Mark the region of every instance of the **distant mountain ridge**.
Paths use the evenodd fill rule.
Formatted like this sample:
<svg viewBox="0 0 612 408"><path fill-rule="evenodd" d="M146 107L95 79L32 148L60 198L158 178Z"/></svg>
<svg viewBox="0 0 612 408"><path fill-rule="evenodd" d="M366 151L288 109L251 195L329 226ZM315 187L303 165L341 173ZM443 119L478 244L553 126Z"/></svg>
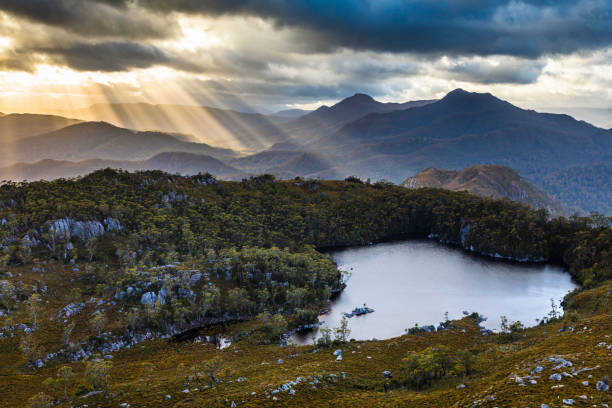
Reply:
<svg viewBox="0 0 612 408"><path fill-rule="evenodd" d="M71 119L60 116L51 115L31 114L27 113L19 114L0 114L0 143L11 143L29 137L57 130L75 124L82 122L76 119Z"/></svg>
<svg viewBox="0 0 612 408"><path fill-rule="evenodd" d="M507 198L538 209L543 208L556 215L568 214L569 210L562 204L550 196L546 192L530 183L515 171L507 167L496 165L475 165L459 171L429 168L405 180L402 185L408 188L420 188L424 187L439 188L454 191L467 191L473 194L496 199Z"/></svg>
<svg viewBox="0 0 612 408"><path fill-rule="evenodd" d="M434 100L425 100L413 101L402 103L383 103L377 101L369 95L359 93L344 99L330 107L326 106L322 106L314 111L295 120L287 123L282 126L283 131L293 140L302 144L310 142L323 136L328 135L340 129L344 126L367 115L375 113L385 113L417 107L424 106L436 101Z"/></svg>
<svg viewBox="0 0 612 408"><path fill-rule="evenodd" d="M192 174L208 172L220 177L230 178L233 176L238 177L243 173L239 170L227 165L213 157L182 152L169 152L159 154L147 160L135 161L127 161L94 159L77 162L73 161L45 159L34 163L19 163L8 167L0 168L0 180L12 180L17 181L32 180L51 180L59 178L68 178L86 175L94 171L105 168L121 169L130 171L149 170L161 170L169 173Z"/></svg>
<svg viewBox="0 0 612 408"><path fill-rule="evenodd" d="M279 130L277 118L255 113L249 113L203 106L179 105L166 104L156 105L145 103L121 103L117 104L95 104L87 108L68 112L68 114L87 121L103 121L120 127L142 131L155 131L167 133L179 133L190 136L189 142L200 142L221 147L254 151L265 148L278 141L284 140L284 136Z"/></svg>
<svg viewBox="0 0 612 408"><path fill-rule="evenodd" d="M144 160L163 152L185 152L210 155L219 159L227 159L237 156L232 150L215 148L205 144L185 142L169 134L158 132L139 132L117 127L104 122L83 122L40 135L21 139L9 145L7 149L0 150L0 163L6 166L20 162L31 162L47 159L80 161L91 159L126 160Z"/></svg>
<svg viewBox="0 0 612 408"><path fill-rule="evenodd" d="M101 122L86 122L49 115L0 115L0 134L6 142L0 152L0 168L20 164L22 170L44 159L75 162L93 160L142 162L164 153L190 153L219 160L229 168L218 167L222 177L229 173L250 174L273 173L279 177L292 178L296 176L335 179L353 175L374 180L383 179L398 183L425 168L463 169L478 164L495 164L512 168L527 179L572 206L579 204L584 211L597 210L610 213L612 199L597 189L606 184L607 164L612 162L612 130L605 130L563 114L551 114L522 109L487 93L477 93L456 89L439 100L427 100L402 103L382 103L365 94L355 94L329 107L325 106L301 116L302 111L289 111L284 118L190 106L134 104L100 105L105 114L114 115L131 126L150 124L168 126L168 131L136 131ZM204 134L211 129L246 148L239 152L194 142L189 135L178 134L175 125L192 114L189 124ZM156 163L162 169L168 169L171 163L164 163L161 155ZM602 201L590 205L585 197L592 197ZM7 136L7 129L20 129ZM174 118L174 109L181 111Z"/></svg>

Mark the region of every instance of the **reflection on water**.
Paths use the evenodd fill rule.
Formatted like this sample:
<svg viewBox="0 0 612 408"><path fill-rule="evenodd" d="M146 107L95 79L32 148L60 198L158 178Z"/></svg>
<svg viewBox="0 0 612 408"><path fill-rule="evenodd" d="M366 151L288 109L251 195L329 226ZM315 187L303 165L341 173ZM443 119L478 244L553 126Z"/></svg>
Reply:
<svg viewBox="0 0 612 408"><path fill-rule="evenodd" d="M388 338L403 334L405 329L418 325L437 324L444 319L444 313L448 312L450 320L462 317L462 311L479 312L489 319L482 324L487 328L498 329L501 315L506 315L510 321L519 320L527 326L536 325L536 319L548 315L552 297L556 303L569 291L577 287L560 267L545 265L524 265L495 261L469 255L459 250L451 249L430 241L405 241L344 249L329 253L341 269L351 271L346 288L332 304L331 311L319 318L331 328L338 326L343 314L365 304L376 312L350 318L351 338L359 339ZM294 341L301 344L311 341L308 334L294 335Z"/></svg>

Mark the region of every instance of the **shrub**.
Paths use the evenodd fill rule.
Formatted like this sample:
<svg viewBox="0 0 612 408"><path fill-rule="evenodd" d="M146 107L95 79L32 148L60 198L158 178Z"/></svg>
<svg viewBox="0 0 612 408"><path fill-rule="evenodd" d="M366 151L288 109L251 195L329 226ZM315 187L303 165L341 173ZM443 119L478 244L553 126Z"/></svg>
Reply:
<svg viewBox="0 0 612 408"><path fill-rule="evenodd" d="M420 352L409 352L403 360L406 383L413 388L419 390L431 384L434 380L442 378L456 370L457 360L448 347L439 345L441 346L428 347Z"/></svg>

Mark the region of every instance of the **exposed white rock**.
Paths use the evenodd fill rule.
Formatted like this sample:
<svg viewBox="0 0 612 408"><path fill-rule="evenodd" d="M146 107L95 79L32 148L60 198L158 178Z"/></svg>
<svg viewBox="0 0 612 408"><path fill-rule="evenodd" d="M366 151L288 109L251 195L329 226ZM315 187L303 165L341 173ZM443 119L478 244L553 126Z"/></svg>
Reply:
<svg viewBox="0 0 612 408"><path fill-rule="evenodd" d="M141 298L140 303L144 305L154 305L157 300L157 295L153 292L147 292L143 294Z"/></svg>

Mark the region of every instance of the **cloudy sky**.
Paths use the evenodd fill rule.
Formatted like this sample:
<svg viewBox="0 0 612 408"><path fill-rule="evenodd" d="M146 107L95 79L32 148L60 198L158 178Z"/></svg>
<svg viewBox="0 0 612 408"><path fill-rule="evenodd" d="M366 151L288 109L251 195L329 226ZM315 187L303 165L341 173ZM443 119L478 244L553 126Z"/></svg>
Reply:
<svg viewBox="0 0 612 408"><path fill-rule="evenodd" d="M312 108L362 91L384 101L401 101L439 97L456 87L489 92L524 107L587 107L612 108L612 0L424 0L170 0L0 0L0 111L44 111L84 107L97 102L136 102L202 104L269 112L289 108Z"/></svg>

